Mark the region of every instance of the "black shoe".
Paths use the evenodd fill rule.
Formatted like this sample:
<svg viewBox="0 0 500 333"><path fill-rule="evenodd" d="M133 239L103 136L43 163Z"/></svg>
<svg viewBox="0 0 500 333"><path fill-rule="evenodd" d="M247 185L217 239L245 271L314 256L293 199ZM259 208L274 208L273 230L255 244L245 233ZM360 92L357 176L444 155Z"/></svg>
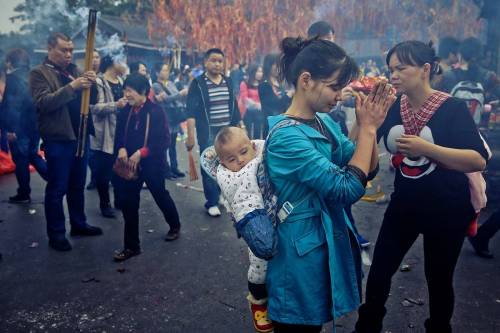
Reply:
<svg viewBox="0 0 500 333"><path fill-rule="evenodd" d="M109 206L107 206L102 208L101 209L101 213L103 217L110 218L116 218L114 210Z"/></svg>
<svg viewBox="0 0 500 333"><path fill-rule="evenodd" d="M171 229L167 234L164 240L168 242L171 241L177 240L180 236L180 228L176 229Z"/></svg>
<svg viewBox="0 0 500 333"><path fill-rule="evenodd" d="M113 256L114 261L117 262L121 262L126 260L134 256L141 254L141 250L135 250L125 249L120 252L115 253Z"/></svg>
<svg viewBox="0 0 500 333"><path fill-rule="evenodd" d="M98 227L87 225L86 227L82 228L76 228L72 227L70 234L72 236L93 236L102 235L102 229Z"/></svg>
<svg viewBox="0 0 500 333"><path fill-rule="evenodd" d="M175 180L177 177L171 172L167 172L165 175L165 179L170 180Z"/></svg>
<svg viewBox="0 0 500 333"><path fill-rule="evenodd" d="M186 174L182 172L177 169L173 169L175 170L172 170L172 174L178 178L182 178L186 176Z"/></svg>
<svg viewBox="0 0 500 333"><path fill-rule="evenodd" d="M87 190L92 190L96 189L96 182L95 180L91 180L86 187Z"/></svg>
<svg viewBox="0 0 500 333"><path fill-rule="evenodd" d="M25 196L17 194L17 195L9 197L9 203L30 203L31 201L30 196L28 195Z"/></svg>
<svg viewBox="0 0 500 333"><path fill-rule="evenodd" d="M49 241L49 246L53 249L57 251L61 251L61 252L73 250L70 242L65 238L64 238L59 240L51 239Z"/></svg>
<svg viewBox="0 0 500 333"><path fill-rule="evenodd" d="M488 250L488 245L487 243L485 244L480 241L477 236L475 237L469 237L468 239L475 251L478 256L483 258L490 259L494 258L493 254Z"/></svg>

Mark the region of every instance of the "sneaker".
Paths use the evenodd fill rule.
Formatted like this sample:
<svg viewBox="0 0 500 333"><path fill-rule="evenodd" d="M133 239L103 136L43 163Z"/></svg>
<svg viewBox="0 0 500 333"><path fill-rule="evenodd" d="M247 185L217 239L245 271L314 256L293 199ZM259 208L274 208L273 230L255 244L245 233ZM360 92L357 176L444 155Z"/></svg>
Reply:
<svg viewBox="0 0 500 333"><path fill-rule="evenodd" d="M249 302L250 309L252 313L253 324L256 331L258 332L265 333L272 332L274 328L272 321L268 318L267 303L265 300L254 301L253 297L250 294L247 298ZM255 304L259 302L261 304Z"/></svg>
<svg viewBox="0 0 500 333"><path fill-rule="evenodd" d="M9 197L9 203L30 203L31 201L30 197L29 195L25 196L17 194L17 195Z"/></svg>
<svg viewBox="0 0 500 333"><path fill-rule="evenodd" d="M221 216L221 212L218 206L211 206L213 207L209 207L207 211L208 215L210 215L212 217L216 217Z"/></svg>
<svg viewBox="0 0 500 333"><path fill-rule="evenodd" d="M371 244L371 242L367 240L362 236L358 233L356 236L361 248L366 249L364 248L368 248Z"/></svg>

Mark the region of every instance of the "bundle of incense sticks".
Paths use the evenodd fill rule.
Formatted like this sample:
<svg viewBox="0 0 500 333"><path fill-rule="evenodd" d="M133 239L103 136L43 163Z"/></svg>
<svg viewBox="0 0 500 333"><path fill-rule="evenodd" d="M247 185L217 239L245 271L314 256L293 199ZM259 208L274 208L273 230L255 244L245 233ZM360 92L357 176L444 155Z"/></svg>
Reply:
<svg viewBox="0 0 500 333"><path fill-rule="evenodd" d="M191 150L188 152L189 164L189 170L190 180L193 181L198 180L199 178L197 171L196 164Z"/></svg>

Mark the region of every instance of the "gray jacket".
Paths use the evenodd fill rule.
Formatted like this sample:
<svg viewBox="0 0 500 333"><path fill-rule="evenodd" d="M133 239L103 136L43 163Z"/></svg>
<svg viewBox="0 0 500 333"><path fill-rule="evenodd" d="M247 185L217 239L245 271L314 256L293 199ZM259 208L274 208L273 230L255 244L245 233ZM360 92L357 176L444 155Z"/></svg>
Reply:
<svg viewBox="0 0 500 333"><path fill-rule="evenodd" d="M111 87L101 74L96 79L97 97L97 103L90 106L90 111L91 113L95 131L95 135L90 137L90 149L101 151L109 154L113 154L117 115L118 110L116 101L114 99Z"/></svg>

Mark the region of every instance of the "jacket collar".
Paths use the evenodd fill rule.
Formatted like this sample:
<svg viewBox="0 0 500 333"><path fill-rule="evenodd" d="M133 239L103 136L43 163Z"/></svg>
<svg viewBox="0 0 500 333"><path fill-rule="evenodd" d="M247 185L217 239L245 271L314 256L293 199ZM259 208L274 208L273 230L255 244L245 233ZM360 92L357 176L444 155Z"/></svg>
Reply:
<svg viewBox="0 0 500 333"><path fill-rule="evenodd" d="M295 125L308 137L312 139L318 139L329 140L316 130L305 124L299 123ZM333 128L328 120L329 115L325 114L317 113L317 115L322 121L322 125L325 125L327 130L331 133L336 133L337 131ZM279 122L287 118L284 114L274 116L270 116L268 119L269 128L271 129L273 127Z"/></svg>
<svg viewBox="0 0 500 333"><path fill-rule="evenodd" d="M63 69L59 66L48 59L48 57L46 57L44 61L44 65L59 72L74 74L76 73L77 66L75 64L71 63L68 65L66 69Z"/></svg>

